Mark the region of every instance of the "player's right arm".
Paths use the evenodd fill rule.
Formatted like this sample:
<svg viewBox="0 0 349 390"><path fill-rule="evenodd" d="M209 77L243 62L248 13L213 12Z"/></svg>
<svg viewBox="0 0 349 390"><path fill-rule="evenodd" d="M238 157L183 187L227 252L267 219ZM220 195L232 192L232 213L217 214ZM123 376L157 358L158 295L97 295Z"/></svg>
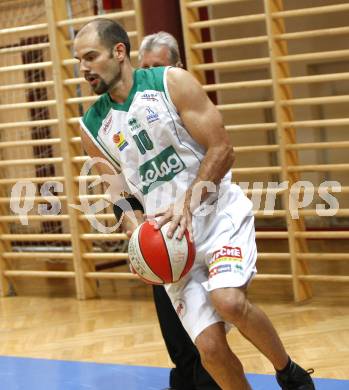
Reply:
<svg viewBox="0 0 349 390"><path fill-rule="evenodd" d="M113 209L117 219L120 219L123 213L123 217L121 225L123 231L124 231L129 238L140 223L144 222L143 209L139 202L131 195L126 193L128 192L124 190L122 194L115 194L120 200L114 205ZM82 145L86 153L92 158L97 158L105 160L106 164L99 162L95 163L94 165L100 175L112 175L119 183L118 188L123 188L123 177L121 172L116 169L114 171L103 154L92 141L83 129L80 129ZM123 198L127 200L132 209L133 210L124 211L118 204L122 204Z"/></svg>

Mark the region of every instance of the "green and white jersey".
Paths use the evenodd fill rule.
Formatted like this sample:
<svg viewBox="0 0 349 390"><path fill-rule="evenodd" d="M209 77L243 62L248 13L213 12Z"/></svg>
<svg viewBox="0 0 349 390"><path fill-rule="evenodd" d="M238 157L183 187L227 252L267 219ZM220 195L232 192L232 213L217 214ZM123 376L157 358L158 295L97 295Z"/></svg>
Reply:
<svg viewBox="0 0 349 390"><path fill-rule="evenodd" d="M147 69L138 69L134 71L134 83L129 95L124 104L118 104L111 99L108 93L101 96L89 109L81 120L82 127L94 143L104 154L107 159L117 168L121 170L130 190L142 203L147 213L152 213L160 207L167 207L187 189L196 177L201 162L204 157L205 150L193 139L184 127L175 107L172 102L167 88L166 77L169 67L158 67ZM227 175L225 182L230 183L230 175Z"/></svg>

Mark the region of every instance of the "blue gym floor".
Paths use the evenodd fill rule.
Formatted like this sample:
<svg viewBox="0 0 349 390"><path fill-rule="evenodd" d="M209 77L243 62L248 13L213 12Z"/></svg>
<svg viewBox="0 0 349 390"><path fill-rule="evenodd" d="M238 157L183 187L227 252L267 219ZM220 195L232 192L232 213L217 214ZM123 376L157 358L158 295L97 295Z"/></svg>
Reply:
<svg viewBox="0 0 349 390"><path fill-rule="evenodd" d="M37 359L0 356L0 390L7 390L129 390L161 390L168 386L169 369L164 368L103 364L80 362ZM247 374L249 381L254 390L279 390L273 376L265 375ZM349 380L315 379L316 390L349 390Z"/></svg>

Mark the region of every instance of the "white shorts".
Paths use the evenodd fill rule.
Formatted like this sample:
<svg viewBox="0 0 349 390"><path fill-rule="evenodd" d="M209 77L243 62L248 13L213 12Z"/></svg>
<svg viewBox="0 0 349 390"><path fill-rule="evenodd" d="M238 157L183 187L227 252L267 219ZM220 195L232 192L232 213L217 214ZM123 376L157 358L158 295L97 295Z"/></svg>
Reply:
<svg viewBox="0 0 349 390"><path fill-rule="evenodd" d="M194 343L196 338L205 328L215 323L224 321L217 313L210 300L210 291L221 288L232 287L240 287L248 283L257 271L255 266L257 254L255 239L254 218L252 212L252 204L237 185L232 185L232 190L224 196L224 205L218 206L216 211L204 217L198 216L193 217L194 240L196 248L196 256L192 271L177 283L166 285L165 287L175 309L183 325ZM226 329L230 330L230 325L226 323Z"/></svg>

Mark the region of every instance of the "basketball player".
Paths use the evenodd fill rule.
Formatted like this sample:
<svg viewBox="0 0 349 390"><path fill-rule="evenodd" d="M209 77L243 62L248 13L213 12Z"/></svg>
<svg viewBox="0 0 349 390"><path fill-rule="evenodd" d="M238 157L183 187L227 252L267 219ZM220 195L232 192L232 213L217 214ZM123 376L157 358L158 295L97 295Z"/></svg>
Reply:
<svg viewBox="0 0 349 390"><path fill-rule="evenodd" d="M190 273L177 283L166 285L166 290L186 330L198 348L203 365L223 390L250 390L241 362L231 350L226 340L226 330L231 323L270 360L275 368L277 381L282 389L313 390L314 386L310 375L289 358L276 331L264 313L248 301L246 295L247 286L255 273L256 252L253 217L250 203L238 186L231 184L230 169L234 160L233 150L218 111L208 98L199 83L187 72L179 68L160 67L134 70L129 60L130 46L127 34L117 22L100 18L88 23L79 31L74 41L75 57L80 60L80 69L93 90L102 97L88 109L81 122L82 129L81 136L85 150L92 157L104 157L123 173L115 177L115 181L123 181L147 214L158 218L155 226L158 230L164 223L169 223L168 236L174 239L181 239L187 227L194 242L197 253L195 263ZM110 173L105 164L100 163L100 172ZM139 210L138 205L130 203L130 207Z"/></svg>

